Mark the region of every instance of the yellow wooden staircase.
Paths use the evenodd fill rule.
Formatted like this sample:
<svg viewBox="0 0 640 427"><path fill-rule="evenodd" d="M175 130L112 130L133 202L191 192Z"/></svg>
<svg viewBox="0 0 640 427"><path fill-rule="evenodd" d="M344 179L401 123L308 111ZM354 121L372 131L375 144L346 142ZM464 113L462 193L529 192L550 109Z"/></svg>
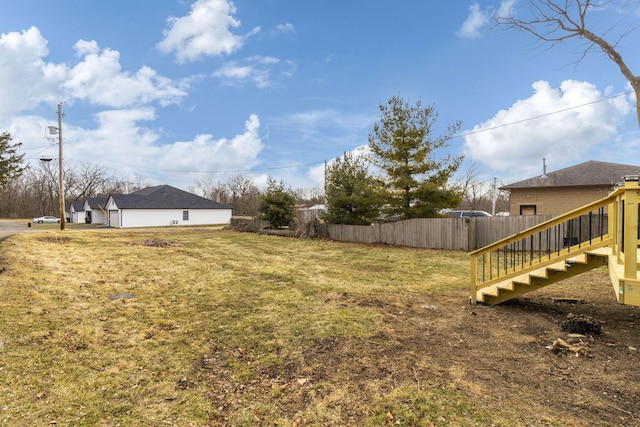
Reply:
<svg viewBox="0 0 640 427"><path fill-rule="evenodd" d="M624 185L617 188L607 197L506 238L471 253L471 301L492 304L498 304L596 268L607 266L617 299L620 303L640 306L640 281L638 277L638 198L640 190L637 176L625 177Z"/></svg>

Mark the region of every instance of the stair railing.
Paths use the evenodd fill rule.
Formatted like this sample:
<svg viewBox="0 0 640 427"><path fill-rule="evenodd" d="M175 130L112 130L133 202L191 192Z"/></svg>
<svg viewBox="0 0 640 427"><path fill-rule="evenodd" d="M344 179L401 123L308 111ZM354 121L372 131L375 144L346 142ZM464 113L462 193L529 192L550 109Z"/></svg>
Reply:
<svg viewBox="0 0 640 427"><path fill-rule="evenodd" d="M545 267L571 258L583 252L606 246L615 246L614 253L620 258L624 258L624 252L632 251L635 260L636 253L632 248L637 249L637 239L628 239L624 245L624 228L630 218L624 219L624 206L627 201L632 200L635 204L635 236L637 236L638 180L625 182L625 186L617 189L606 197L525 230L470 253L471 259L471 302L475 304L477 292L481 289L532 270ZM635 187L635 197L629 197L631 193Z"/></svg>
<svg viewBox="0 0 640 427"><path fill-rule="evenodd" d="M639 183L640 175L624 176L624 187L619 188L614 194L615 198L610 215L610 226L612 230L611 256L609 258L609 273L618 302L631 305L640 306L640 280L638 280L638 246L640 242L639 227L639 204L640 188Z"/></svg>

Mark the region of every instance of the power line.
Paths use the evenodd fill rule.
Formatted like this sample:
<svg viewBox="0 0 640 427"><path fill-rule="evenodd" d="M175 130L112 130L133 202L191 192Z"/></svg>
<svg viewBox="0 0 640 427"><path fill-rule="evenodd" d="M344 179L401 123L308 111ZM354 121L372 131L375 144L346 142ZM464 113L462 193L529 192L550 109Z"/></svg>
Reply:
<svg viewBox="0 0 640 427"><path fill-rule="evenodd" d="M539 119L553 115L562 113L587 106L606 101L633 93L633 91L629 91L617 94L604 98L597 100L551 112L536 116L531 117L524 119L487 128L482 128L474 131L470 131L465 133L454 136L454 138L464 137L501 128Z"/></svg>

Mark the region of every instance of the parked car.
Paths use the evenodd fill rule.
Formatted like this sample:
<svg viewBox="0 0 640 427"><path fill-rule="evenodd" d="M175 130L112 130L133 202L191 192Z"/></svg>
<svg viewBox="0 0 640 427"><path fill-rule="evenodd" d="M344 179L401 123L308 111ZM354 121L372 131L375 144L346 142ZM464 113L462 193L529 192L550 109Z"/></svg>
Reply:
<svg viewBox="0 0 640 427"><path fill-rule="evenodd" d="M52 216L43 216L41 217L33 218L31 222L41 224L46 223L60 223L60 219L56 217Z"/></svg>
<svg viewBox="0 0 640 427"><path fill-rule="evenodd" d="M487 212L483 211L475 210L456 210L449 212L447 215L450 217L458 218L475 217L491 217L492 215Z"/></svg>

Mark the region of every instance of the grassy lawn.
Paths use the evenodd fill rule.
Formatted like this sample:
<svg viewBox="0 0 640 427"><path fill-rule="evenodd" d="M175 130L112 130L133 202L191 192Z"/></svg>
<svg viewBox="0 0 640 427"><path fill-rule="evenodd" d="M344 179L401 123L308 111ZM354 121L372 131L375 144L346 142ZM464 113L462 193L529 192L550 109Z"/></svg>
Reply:
<svg viewBox="0 0 640 427"><path fill-rule="evenodd" d="M464 369L446 360L466 360L461 350L460 321L474 323L467 301L468 256L463 253L361 245L199 229L168 228L152 230L46 230L12 236L0 245L0 425L116 426L307 425L534 425L539 413L525 403L508 407L489 399L485 385L464 378ZM547 425L563 425L561 415L550 412ZM447 319L448 312L459 314L461 320Z"/></svg>
<svg viewBox="0 0 640 427"><path fill-rule="evenodd" d="M340 304L342 294L373 295L383 300L386 294L420 298L426 293L464 285L466 257L462 254L385 248L202 230L173 229L153 231L112 231L28 233L6 240L1 253L5 270L0 290L2 383L2 421L34 425L55 422L64 425L132 425L166 421L179 425L202 425L217 418L250 425L259 420L285 423L296 415L279 409L278 400L286 400L290 388L327 389L330 384L314 384L304 376L286 379L287 361L299 358L310 344L336 336L371 337L378 332L382 318L375 306L354 308ZM261 382L264 370L273 373L267 401L247 400L239 410L226 413L224 405L213 407L211 393L231 394L238 384ZM299 407L299 417L324 422L340 416L321 406ZM228 389L213 390L208 387L208 375L225 375ZM232 355L221 363L224 372L209 372L208 362L222 352ZM379 395L369 409L373 418L377 407L392 396ZM348 390L332 389L324 400L340 399ZM438 278L436 286L425 286L424 277Z"/></svg>

